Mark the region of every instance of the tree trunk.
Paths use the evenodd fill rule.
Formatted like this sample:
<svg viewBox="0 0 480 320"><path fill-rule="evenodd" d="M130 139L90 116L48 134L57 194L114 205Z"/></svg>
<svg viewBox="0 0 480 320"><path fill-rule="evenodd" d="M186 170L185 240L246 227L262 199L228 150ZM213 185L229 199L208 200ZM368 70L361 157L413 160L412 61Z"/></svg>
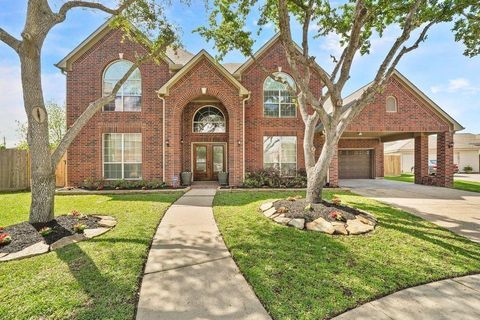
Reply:
<svg viewBox="0 0 480 320"><path fill-rule="evenodd" d="M48 132L48 116L45 107L41 83L41 73L40 50L41 45L35 43L34 41L30 42L25 41L22 47L22 51L20 55L24 104L28 121L28 132L27 139L29 146L31 161L31 192L30 223L43 223L52 220L54 216L55 172L51 159Z"/></svg>
<svg viewBox="0 0 480 320"><path fill-rule="evenodd" d="M314 167L307 169L307 182L306 201L310 203L320 203L322 200L322 191L327 177L327 173L332 159L335 153L337 141L339 139L333 139L333 141L326 140L322 148L320 156L316 163Z"/></svg>

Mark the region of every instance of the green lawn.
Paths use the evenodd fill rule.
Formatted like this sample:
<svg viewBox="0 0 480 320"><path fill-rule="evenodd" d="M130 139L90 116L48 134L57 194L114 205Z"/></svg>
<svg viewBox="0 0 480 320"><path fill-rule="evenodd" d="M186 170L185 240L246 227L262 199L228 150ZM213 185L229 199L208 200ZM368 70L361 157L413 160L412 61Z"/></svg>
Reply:
<svg viewBox="0 0 480 320"><path fill-rule="evenodd" d="M215 217L225 241L239 267L270 314L276 319L319 319L328 318L368 301L404 288L445 278L480 272L480 245L461 237L410 214L369 199L340 190L324 191L326 198L337 195L346 203L371 212L380 220L375 232L361 236L331 236L316 232L309 232L298 230L273 223L258 212L258 206L268 199L280 198L297 194L290 192L250 192L216 193L214 211Z"/></svg>
<svg viewBox="0 0 480 320"><path fill-rule="evenodd" d="M480 192L480 182L469 181L465 180L461 180L455 179L454 182L454 188L456 189L475 192ZM414 175L410 174L402 174L399 176L388 176L384 177L385 179L397 181L408 182L413 182L414 180Z"/></svg>
<svg viewBox="0 0 480 320"><path fill-rule="evenodd" d="M55 206L56 214L65 214L75 209L85 213L96 213L112 215L118 218L118 225L111 231L97 238L68 246L45 255L12 262L0 263L0 319L133 319L136 303L136 296L143 267L154 232L167 207L182 194L179 193L164 194L103 196L57 196ZM9 193L0 195L0 225L4 226L27 220L30 198L30 193Z"/></svg>

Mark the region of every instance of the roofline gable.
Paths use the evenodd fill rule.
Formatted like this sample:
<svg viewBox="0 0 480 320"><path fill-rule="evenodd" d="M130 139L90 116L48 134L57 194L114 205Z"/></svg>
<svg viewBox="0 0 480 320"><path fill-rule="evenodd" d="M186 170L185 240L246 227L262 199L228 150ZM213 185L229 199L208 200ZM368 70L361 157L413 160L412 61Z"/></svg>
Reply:
<svg viewBox="0 0 480 320"><path fill-rule="evenodd" d="M64 58L54 65L60 69L64 72L71 71L71 64L75 61L82 55L91 48L99 41L109 32L114 29L109 26L114 17L111 17L100 26L91 34L84 40L78 45L69 53ZM173 62L169 57L165 55L164 59L172 69L179 69L180 67ZM150 41L147 37L146 41Z"/></svg>
<svg viewBox="0 0 480 320"><path fill-rule="evenodd" d="M181 69L168 81L158 90L156 92L161 96L168 96L170 88L179 80L199 62L202 58L206 58L209 62L217 68L217 70L236 87L239 89L239 96L246 96L250 94L250 93L230 72L210 55L206 50L202 49Z"/></svg>

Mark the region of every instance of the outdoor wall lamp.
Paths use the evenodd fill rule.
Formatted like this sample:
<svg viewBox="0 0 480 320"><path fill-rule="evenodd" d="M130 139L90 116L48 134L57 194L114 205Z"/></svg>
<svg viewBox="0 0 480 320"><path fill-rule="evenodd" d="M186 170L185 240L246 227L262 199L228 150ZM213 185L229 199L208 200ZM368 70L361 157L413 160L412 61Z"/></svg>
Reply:
<svg viewBox="0 0 480 320"><path fill-rule="evenodd" d="M165 142L167 147L171 146L170 145L168 138Z"/></svg>
<svg viewBox="0 0 480 320"><path fill-rule="evenodd" d="M448 145L449 148L453 148L454 146L454 142L450 142Z"/></svg>
<svg viewBox="0 0 480 320"><path fill-rule="evenodd" d="M238 140L237 142L240 147L241 144L241 140Z"/></svg>
<svg viewBox="0 0 480 320"><path fill-rule="evenodd" d="M184 142L183 138L181 138L180 143L183 144L184 144Z"/></svg>

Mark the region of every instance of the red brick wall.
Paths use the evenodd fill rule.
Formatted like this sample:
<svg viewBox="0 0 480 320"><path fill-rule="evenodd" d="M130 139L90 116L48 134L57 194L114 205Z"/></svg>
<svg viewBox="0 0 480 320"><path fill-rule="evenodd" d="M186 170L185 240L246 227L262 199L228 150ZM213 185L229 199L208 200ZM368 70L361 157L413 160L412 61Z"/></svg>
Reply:
<svg viewBox="0 0 480 320"><path fill-rule="evenodd" d="M146 62L140 68L142 79L142 112L105 112L99 111L88 123L79 134L70 147L67 154L68 159L67 174L69 185L78 185L85 179L89 177L102 178L102 133L109 132L142 132L143 177L147 179L161 178L162 156L162 105L155 92L171 77L167 64L163 62L158 65L152 62ZM72 64L72 70L67 73L67 125L71 126L78 116L85 110L89 103L102 96L102 78L104 69L112 62L119 58L119 53L123 53L123 58L134 61L136 53L142 54L145 50L138 45L126 41L122 43L120 31L112 31Z"/></svg>
<svg viewBox="0 0 480 320"><path fill-rule="evenodd" d="M387 131L394 132L439 132L448 131L449 127L446 121L428 107L410 90L403 85L400 80L395 77L391 79L384 91L378 95L373 103L365 107L363 111L357 116L347 128L344 132L383 132ZM392 94L397 100L397 112L386 112L386 98Z"/></svg>

